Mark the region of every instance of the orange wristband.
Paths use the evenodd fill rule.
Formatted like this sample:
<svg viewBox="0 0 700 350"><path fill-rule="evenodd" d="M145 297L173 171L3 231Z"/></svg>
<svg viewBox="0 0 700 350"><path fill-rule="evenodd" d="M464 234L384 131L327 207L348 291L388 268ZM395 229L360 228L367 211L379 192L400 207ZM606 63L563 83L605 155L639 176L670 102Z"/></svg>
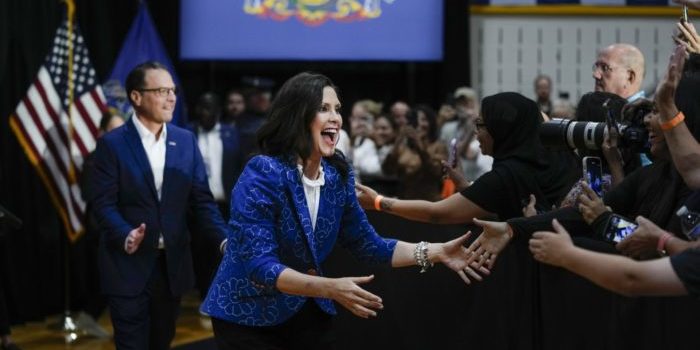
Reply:
<svg viewBox="0 0 700 350"><path fill-rule="evenodd" d="M685 117L682 111L679 111L674 118L660 124L660 128L664 131L667 131L672 129L679 124L684 121Z"/></svg>
<svg viewBox="0 0 700 350"><path fill-rule="evenodd" d="M385 197L382 195L377 195L375 198L374 202L374 206L377 211L381 211L381 200Z"/></svg>

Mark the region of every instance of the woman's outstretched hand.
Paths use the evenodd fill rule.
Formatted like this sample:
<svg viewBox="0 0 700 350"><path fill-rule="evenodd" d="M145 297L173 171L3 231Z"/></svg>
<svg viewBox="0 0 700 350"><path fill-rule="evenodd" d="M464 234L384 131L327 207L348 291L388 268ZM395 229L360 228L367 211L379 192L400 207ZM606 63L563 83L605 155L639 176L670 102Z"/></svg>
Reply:
<svg viewBox="0 0 700 350"><path fill-rule="evenodd" d="M457 273L463 280L466 284L471 284L470 277L478 282L484 279L481 275L487 275L491 272L486 268L470 262L470 252L464 246L472 232L467 233L455 239L445 243L431 243L430 249L435 249L437 260Z"/></svg>
<svg viewBox="0 0 700 350"><path fill-rule="evenodd" d="M363 318L376 317L377 313L375 310L379 310L383 309L382 299L360 287L361 284L365 284L373 280L374 275L369 276L336 278L327 279L327 297L337 302L355 315Z"/></svg>
<svg viewBox="0 0 700 350"><path fill-rule="evenodd" d="M468 250L470 253L469 263L474 263L476 267L482 267L485 263L489 269L493 268L498 255L505 247L512 237L512 232L507 223L505 222L483 221L485 220L473 219L475 224L482 227L483 231L479 237L469 246Z"/></svg>

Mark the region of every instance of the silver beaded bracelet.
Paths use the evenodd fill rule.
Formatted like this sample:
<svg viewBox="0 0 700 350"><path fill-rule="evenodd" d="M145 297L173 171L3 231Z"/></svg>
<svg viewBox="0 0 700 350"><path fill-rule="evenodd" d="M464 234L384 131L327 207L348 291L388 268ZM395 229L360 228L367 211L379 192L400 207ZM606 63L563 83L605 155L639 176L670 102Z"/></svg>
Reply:
<svg viewBox="0 0 700 350"><path fill-rule="evenodd" d="M414 254L414 258L417 264L417 265L421 267L420 273L426 272L429 268L433 266L433 263L429 261L428 256L428 248L429 242L422 241L415 245Z"/></svg>

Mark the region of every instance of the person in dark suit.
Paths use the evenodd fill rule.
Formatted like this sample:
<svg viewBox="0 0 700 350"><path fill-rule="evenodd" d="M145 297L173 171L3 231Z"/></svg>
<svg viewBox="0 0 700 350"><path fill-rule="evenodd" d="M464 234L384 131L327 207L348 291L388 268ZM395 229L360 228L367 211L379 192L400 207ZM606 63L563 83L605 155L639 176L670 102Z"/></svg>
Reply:
<svg viewBox="0 0 700 350"><path fill-rule="evenodd" d="M114 330L114 339L118 349L167 349L174 335L181 295L194 285L187 212L191 212L197 223L189 227L224 246L227 228L215 204L208 185L205 166L194 135L190 132L170 124L176 101L176 88L170 74L164 66L157 62L146 62L135 67L127 77L125 86L135 113L128 122L99 139L95 153L94 185L96 190L92 202L100 233L98 263L100 271L102 292L107 296Z"/></svg>
<svg viewBox="0 0 700 350"><path fill-rule="evenodd" d="M228 221L230 198L231 191L240 173L243 159L238 131L235 127L220 122L220 117L222 110L220 99L215 93L207 92L199 97L194 109L195 120L190 126L190 130L195 134L206 168L210 189L225 221ZM211 246L204 235L193 235L192 240L193 261L197 288L202 299L206 294L216 269L220 261L220 255L210 254Z"/></svg>

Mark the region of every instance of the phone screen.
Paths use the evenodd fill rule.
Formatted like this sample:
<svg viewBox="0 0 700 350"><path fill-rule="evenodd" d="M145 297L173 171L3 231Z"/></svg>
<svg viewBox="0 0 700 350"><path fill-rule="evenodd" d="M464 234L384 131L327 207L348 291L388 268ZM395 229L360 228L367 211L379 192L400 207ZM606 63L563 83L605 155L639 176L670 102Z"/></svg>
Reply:
<svg viewBox="0 0 700 350"><path fill-rule="evenodd" d="M584 157L583 162L584 178L591 188L599 197L603 197L603 185L602 170L601 159L598 157Z"/></svg>
<svg viewBox="0 0 700 350"><path fill-rule="evenodd" d="M457 165L457 154L456 156L457 150L457 138L453 138L450 142L449 149L448 160L448 164L449 164L451 168L455 168Z"/></svg>
<svg viewBox="0 0 700 350"><path fill-rule="evenodd" d="M610 218L608 224L606 228L605 236L607 239L617 243L621 242L623 239L633 232L638 226L636 223L632 222L625 218L619 215L613 214Z"/></svg>

